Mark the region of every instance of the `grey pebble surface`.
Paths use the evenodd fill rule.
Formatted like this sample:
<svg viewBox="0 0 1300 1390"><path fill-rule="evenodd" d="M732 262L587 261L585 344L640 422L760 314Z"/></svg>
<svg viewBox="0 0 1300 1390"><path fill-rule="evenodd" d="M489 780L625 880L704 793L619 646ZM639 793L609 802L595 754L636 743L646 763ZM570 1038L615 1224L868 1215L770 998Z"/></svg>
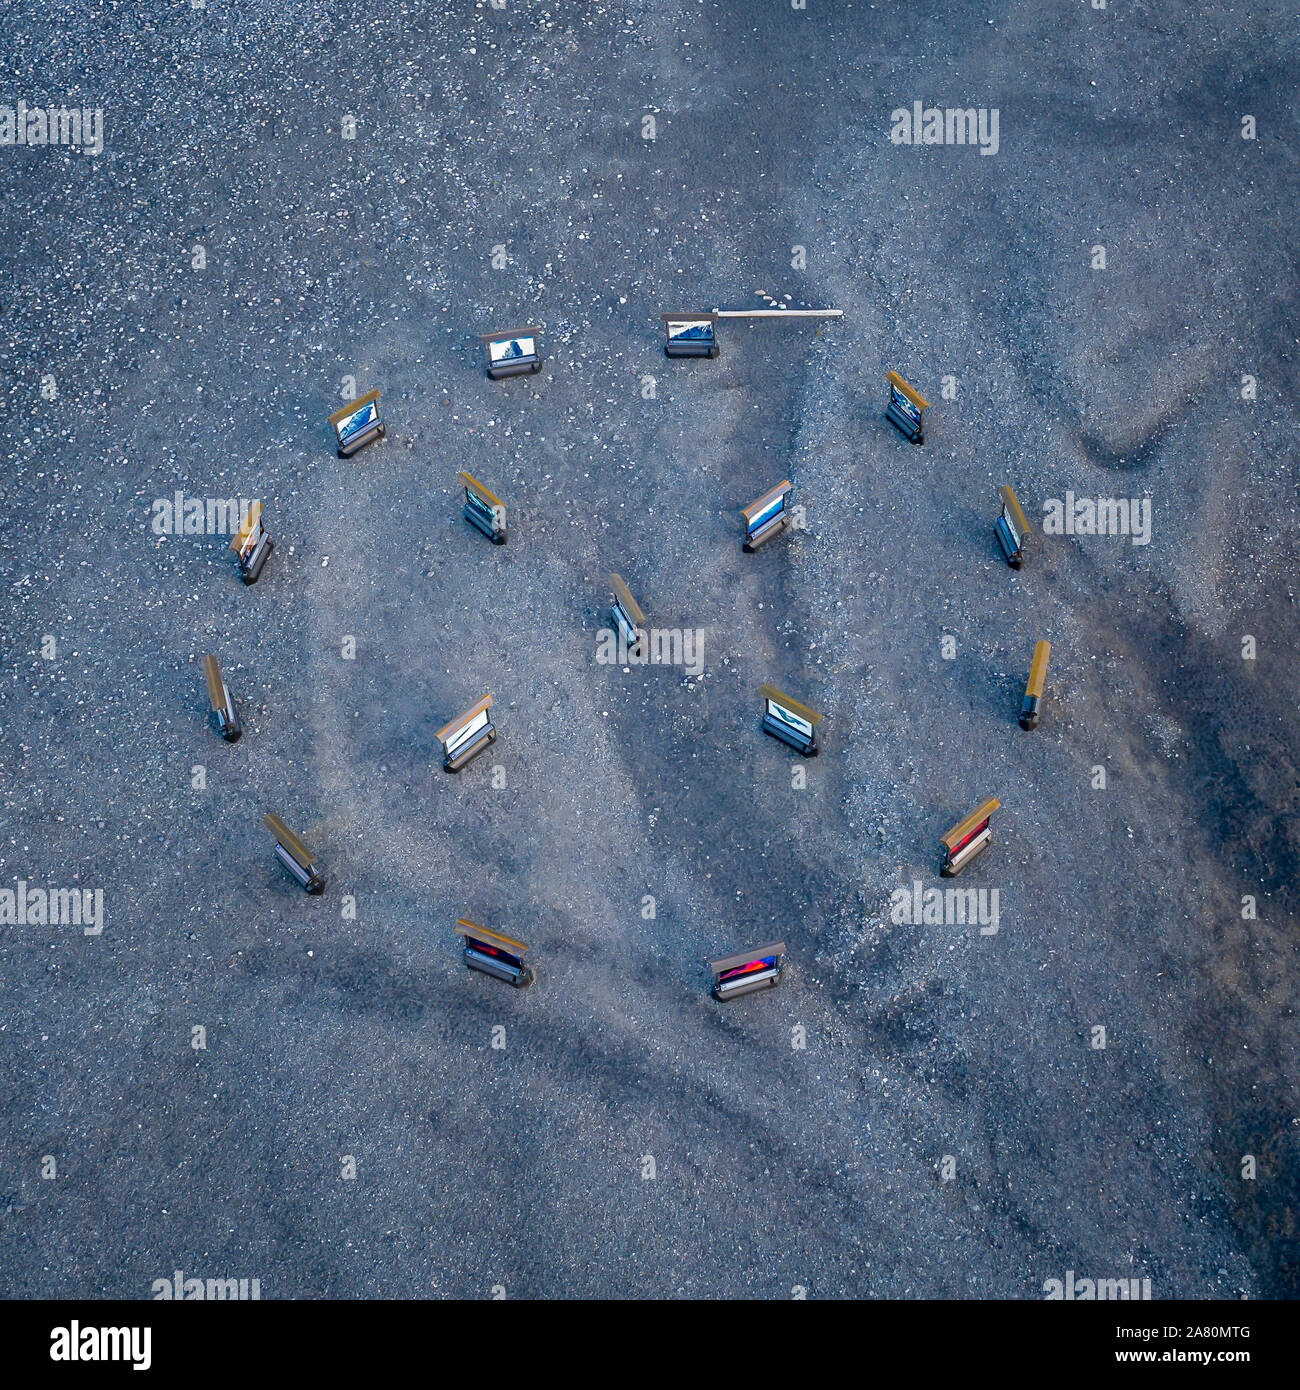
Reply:
<svg viewBox="0 0 1300 1390"><path fill-rule="evenodd" d="M1156 1298L1235 1299L1297 1292L1296 335L1295 12L1282 6L974 3L760 5L751 0L472 4L15 5L4 30L4 102L103 107L104 151L3 147L0 538L0 883L103 888L106 929L0 925L0 1297L142 1297L171 1273L259 1279L263 1298L518 1297L1038 1297L1051 1277L1150 1278ZM999 931L891 922L894 889L938 885L937 836L985 795L1001 797L993 847L955 884L1000 892ZM992 532L998 484L1013 482L1036 522L1048 497L1151 497L1152 541L1036 534L1023 571L1003 565ZM261 498L276 548L258 585L242 586L224 536L154 534L154 501L174 496ZM659 627L704 629L704 672L596 663L615 569ZM840 321L723 322L718 360L668 361L659 313L769 303L843 309ZM999 108L1000 149L892 145L890 112L913 102ZM704 957L779 935L791 951L780 989L721 1008L708 997ZM464 969L451 928L463 914L531 942L538 982L518 993ZM803 764L758 730L764 680L825 711L822 756ZM386 440L340 461L326 423L347 379L381 390ZM490 690L500 739L458 778L443 775L435 730ZM739 508L788 477L808 524L753 556L741 554ZM300 894L274 862L261 814L275 809L317 850L330 883L320 899ZM488 382L478 333L541 324L542 374ZM506 499L511 541L498 549L458 518L460 468ZM935 402L919 449L882 419L891 367ZM217 653L246 725L229 747L207 724L202 658ZM1054 644L1043 723L1031 736L1014 722L1035 640Z"/></svg>

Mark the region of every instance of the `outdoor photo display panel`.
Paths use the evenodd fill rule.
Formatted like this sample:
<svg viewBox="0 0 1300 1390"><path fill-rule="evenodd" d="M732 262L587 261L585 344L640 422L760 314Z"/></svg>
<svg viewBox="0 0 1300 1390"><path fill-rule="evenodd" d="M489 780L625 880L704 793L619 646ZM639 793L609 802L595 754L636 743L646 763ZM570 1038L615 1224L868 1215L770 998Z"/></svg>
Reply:
<svg viewBox="0 0 1300 1390"><path fill-rule="evenodd" d="M1032 529L1015 492L1010 486L1004 486L999 489L1003 507L1002 516L1014 545L1017 550L1023 547L1024 541Z"/></svg>
<svg viewBox="0 0 1300 1390"><path fill-rule="evenodd" d="M913 443L922 443L924 436L924 416L930 404L896 372L891 371L886 374L890 389L890 399L886 415Z"/></svg>
<svg viewBox="0 0 1300 1390"><path fill-rule="evenodd" d="M786 948L783 940L758 944L753 947L708 961L708 967L714 978L712 993L719 1000L743 996L751 992L775 987L781 974Z"/></svg>
<svg viewBox="0 0 1300 1390"><path fill-rule="evenodd" d="M465 500L463 514L468 521L498 544L506 544L505 504L499 498L466 472L462 471L458 475L464 486Z"/></svg>
<svg viewBox="0 0 1300 1390"><path fill-rule="evenodd" d="M690 342L709 344L713 342L715 335L715 325L713 319L667 319L666 324L666 335L669 342L676 344Z"/></svg>
<svg viewBox="0 0 1300 1390"><path fill-rule="evenodd" d="M523 373L534 373L541 369L541 360L538 339L541 329L533 326L481 335L487 351L487 373L493 380Z"/></svg>
<svg viewBox="0 0 1300 1390"><path fill-rule="evenodd" d="M378 403L381 393L379 389L374 389L332 413L328 420L335 430L338 451L343 457L384 434L384 428L379 418Z"/></svg>
<svg viewBox="0 0 1300 1390"><path fill-rule="evenodd" d="M377 400L370 400L340 421L337 427L338 443L344 446L357 435L375 423L378 419Z"/></svg>
<svg viewBox="0 0 1300 1390"><path fill-rule="evenodd" d="M612 572L609 578L613 592L612 613L626 643L630 646L635 646L640 640L642 628L646 620L644 612L630 592L626 584L618 574Z"/></svg>
<svg viewBox="0 0 1300 1390"><path fill-rule="evenodd" d="M756 531L783 511L786 505L784 492L763 508L763 510L751 516L748 527L751 532Z"/></svg>
<svg viewBox="0 0 1300 1390"><path fill-rule="evenodd" d="M250 507L244 521L232 539L230 548L235 551L241 561L246 560L256 545L262 531L261 517L262 513L262 505L260 501L254 501Z"/></svg>
<svg viewBox="0 0 1300 1390"><path fill-rule="evenodd" d="M762 971L775 969L779 958L773 954L757 958L746 963L721 972L717 977L719 985Z"/></svg>
<svg viewBox="0 0 1300 1390"><path fill-rule="evenodd" d="M669 356L716 356L718 352L716 333L717 313L677 311L660 315L665 331L665 353Z"/></svg>
<svg viewBox="0 0 1300 1390"><path fill-rule="evenodd" d="M919 431L921 425L922 417L921 411L899 388L891 383L891 400L894 406L906 416Z"/></svg>
<svg viewBox="0 0 1300 1390"><path fill-rule="evenodd" d="M989 798L941 837L941 845L946 853L942 873L947 877L960 870L973 854L980 852L991 840L991 814L1001 806L998 798Z"/></svg>
<svg viewBox="0 0 1300 1390"><path fill-rule="evenodd" d="M494 702L491 694L485 696L470 709L438 731L435 736L443 747L443 769L448 772L457 772L484 751L494 742L496 734L487 712Z"/></svg>
<svg viewBox="0 0 1300 1390"><path fill-rule="evenodd" d="M741 509L745 522L747 535L751 538L782 516L788 506L788 497L793 485L788 479L776 485L747 506Z"/></svg>
<svg viewBox="0 0 1300 1390"><path fill-rule="evenodd" d="M455 929L464 942L464 959L467 966L506 981L517 988L527 987L533 980L533 971L524 963L524 956L529 949L527 944L486 928L468 919L459 919Z"/></svg>
<svg viewBox="0 0 1300 1390"><path fill-rule="evenodd" d="M523 968L522 950L527 949L516 945L521 954L516 954L501 944L506 939L498 937L475 924L462 919L457 929L467 946L498 961L519 969Z"/></svg>
<svg viewBox="0 0 1300 1390"><path fill-rule="evenodd" d="M531 335L522 333L512 337L488 341L489 359L494 365L536 356L536 339Z"/></svg>
<svg viewBox="0 0 1300 1390"><path fill-rule="evenodd" d="M765 703L761 727L766 734L795 749L803 757L813 757L818 755L816 727L825 716L766 683L759 692Z"/></svg>
<svg viewBox="0 0 1300 1390"><path fill-rule="evenodd" d="M766 703L767 711L770 715L797 730L806 738L810 739L813 735L814 729L812 722L803 718L776 700L769 697Z"/></svg>
<svg viewBox="0 0 1300 1390"><path fill-rule="evenodd" d="M448 755L452 756L475 737L489 723L489 716L487 710L483 709L453 733L446 741L446 750Z"/></svg>
<svg viewBox="0 0 1300 1390"><path fill-rule="evenodd" d="M466 505L474 516L480 520L491 529L494 528L496 512L494 508L483 500L467 486L465 492Z"/></svg>
<svg viewBox="0 0 1300 1390"><path fill-rule="evenodd" d="M1030 673L1019 717L1020 726L1028 731L1034 729L1039 724L1041 703L1051 651L1051 644L1045 640L1039 640L1036 645L1032 660Z"/></svg>

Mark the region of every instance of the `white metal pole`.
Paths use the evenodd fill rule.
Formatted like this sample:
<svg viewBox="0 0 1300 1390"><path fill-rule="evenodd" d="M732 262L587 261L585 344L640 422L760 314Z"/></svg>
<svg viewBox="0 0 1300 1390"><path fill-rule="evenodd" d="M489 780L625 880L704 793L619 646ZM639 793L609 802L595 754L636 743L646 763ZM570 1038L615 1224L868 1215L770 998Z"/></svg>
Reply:
<svg viewBox="0 0 1300 1390"><path fill-rule="evenodd" d="M748 311L727 311L719 309L714 311L717 317L722 318L837 318L842 316L843 311L836 309L802 310L788 309L771 309Z"/></svg>

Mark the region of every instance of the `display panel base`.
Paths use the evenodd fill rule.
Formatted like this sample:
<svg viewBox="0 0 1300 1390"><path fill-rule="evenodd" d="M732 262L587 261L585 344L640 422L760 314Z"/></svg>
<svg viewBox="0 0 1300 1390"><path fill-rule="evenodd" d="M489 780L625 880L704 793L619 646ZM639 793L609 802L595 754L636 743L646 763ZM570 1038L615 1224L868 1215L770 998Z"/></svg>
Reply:
<svg viewBox="0 0 1300 1390"><path fill-rule="evenodd" d="M542 359L538 356L511 359L508 363L500 364L491 364L486 368L488 377L494 380L498 380L522 374L537 374L542 368Z"/></svg>
<svg viewBox="0 0 1300 1390"><path fill-rule="evenodd" d="M769 971L759 972L752 976L743 977L733 982L725 982L714 985L711 992L714 998L720 1002L725 1002L755 992L775 988L779 982L780 968Z"/></svg>
<svg viewBox="0 0 1300 1390"><path fill-rule="evenodd" d="M375 440L386 436L386 428L382 422L377 422L345 445L338 448L338 457L345 458L352 456L362 448Z"/></svg>
<svg viewBox="0 0 1300 1390"><path fill-rule="evenodd" d="M517 967L496 960L467 946L463 952L466 965L470 968L502 980L517 988L525 988L534 981L533 971L527 966Z"/></svg>
<svg viewBox="0 0 1300 1390"><path fill-rule="evenodd" d="M745 553L752 553L756 551L769 541L784 533L789 527L789 517L783 513L760 527L746 539L742 548Z"/></svg>
<svg viewBox="0 0 1300 1390"><path fill-rule="evenodd" d="M991 831L987 827L969 843L961 848L956 854L949 854L946 858L941 870L942 877L956 876L987 848L991 841Z"/></svg>
<svg viewBox="0 0 1300 1390"><path fill-rule="evenodd" d="M444 755L443 769L449 773L457 773L492 744L496 737L494 726L489 724L465 747L457 750L454 755Z"/></svg>
<svg viewBox="0 0 1300 1390"><path fill-rule="evenodd" d="M716 358L720 352L720 345L715 341L710 343L704 342L690 342L666 343L664 349L665 355L669 357L701 357Z"/></svg>
<svg viewBox="0 0 1300 1390"><path fill-rule="evenodd" d="M303 889L310 894L321 894L325 886L325 878L313 867L309 870L303 868L282 846L278 845L274 848L276 857Z"/></svg>
<svg viewBox="0 0 1300 1390"><path fill-rule="evenodd" d="M762 727L765 732L792 747L804 757L816 757L819 751L815 739L805 738L801 733L769 715L764 714L762 721Z"/></svg>
<svg viewBox="0 0 1300 1390"><path fill-rule="evenodd" d="M924 443L924 435L923 428L919 428L891 401L886 412L886 417L913 443L919 445Z"/></svg>

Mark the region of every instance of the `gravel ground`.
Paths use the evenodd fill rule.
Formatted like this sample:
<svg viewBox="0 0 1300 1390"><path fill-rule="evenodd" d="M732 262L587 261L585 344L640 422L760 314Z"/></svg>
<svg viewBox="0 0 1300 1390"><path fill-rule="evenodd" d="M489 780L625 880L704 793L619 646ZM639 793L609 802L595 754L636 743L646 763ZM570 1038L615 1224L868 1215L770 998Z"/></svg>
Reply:
<svg viewBox="0 0 1300 1390"><path fill-rule="evenodd" d="M4 102L103 108L104 151L3 147L3 530L0 534L0 884L103 889L104 927L0 925L0 1295L139 1298L171 1274L256 1278L270 1297L790 1297L1041 1297L1048 1278L1150 1278L1155 1298L1284 1297L1300 1285L1297 1083L1296 330L1295 8L922 0L908 6L766 0L400 4L15 5L4 31ZM1001 797L993 848L956 883L1000 893L1000 930L892 922L894 889L938 885L937 835L988 794ZM1049 497L1151 497L1152 537L1038 536L1019 574L1002 564L991 527L1004 481L1038 520ZM154 534L153 502L175 494L261 499L277 548L259 585L243 588L223 536ZM614 568L660 627L704 629L704 671L597 663ZM724 323L717 361L665 360L659 312L763 303L842 308L840 322ZM999 151L891 144L891 111L918 102L999 110ZM791 951L781 989L722 1008L708 998L704 957L777 935ZM538 983L519 993L464 969L451 928L465 914L532 942ZM764 679L826 711L823 756L804 764L758 730ZM434 731L488 690L496 696L497 745L456 779L442 774ZM339 461L326 424L346 382L382 388L387 440ZM808 527L744 556L737 508L788 476ZM543 374L490 383L477 334L525 322L543 326ZM259 819L273 808L320 853L330 886L310 899L280 872ZM465 467L508 501L511 543L496 549L460 519L455 473ZM881 418L890 367L935 401L923 449ZM206 724L203 654L219 654L247 727L229 747ZM1035 640L1054 643L1045 719L1032 736L1014 722Z"/></svg>

